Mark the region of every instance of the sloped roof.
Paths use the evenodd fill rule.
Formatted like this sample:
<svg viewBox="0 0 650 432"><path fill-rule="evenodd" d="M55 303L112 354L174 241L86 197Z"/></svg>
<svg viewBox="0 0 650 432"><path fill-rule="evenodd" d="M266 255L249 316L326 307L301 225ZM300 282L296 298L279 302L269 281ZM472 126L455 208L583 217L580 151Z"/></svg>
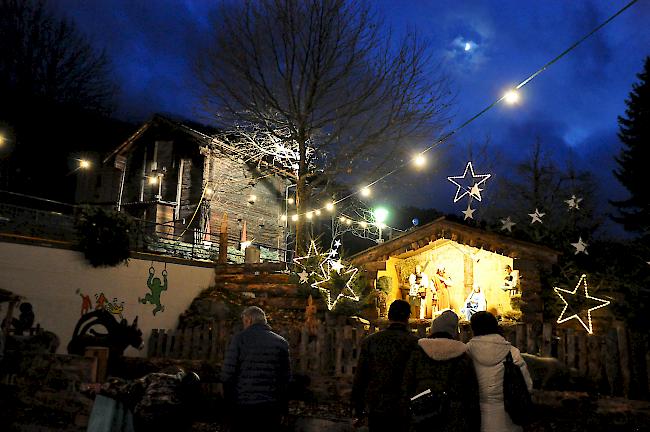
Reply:
<svg viewBox="0 0 650 432"><path fill-rule="evenodd" d="M400 255L423 248L440 239L447 239L474 247L479 248L515 258L526 258L554 263L560 253L548 247L516 239L497 233L451 221L441 217L431 222L385 242L369 248L350 257L353 263L358 265L372 262L385 261L390 257Z"/></svg>
<svg viewBox="0 0 650 432"><path fill-rule="evenodd" d="M245 156L236 148L216 139L215 136L221 132L220 129L188 120L175 119L159 114L155 114L152 119L143 124L138 130L116 148L102 161L106 163L117 155L127 151L134 146L137 140L148 130L158 125L164 125L175 129L185 134L198 145L207 147L218 150L227 156L239 158ZM262 160L261 164L265 167L284 177L295 178L294 174L280 167Z"/></svg>

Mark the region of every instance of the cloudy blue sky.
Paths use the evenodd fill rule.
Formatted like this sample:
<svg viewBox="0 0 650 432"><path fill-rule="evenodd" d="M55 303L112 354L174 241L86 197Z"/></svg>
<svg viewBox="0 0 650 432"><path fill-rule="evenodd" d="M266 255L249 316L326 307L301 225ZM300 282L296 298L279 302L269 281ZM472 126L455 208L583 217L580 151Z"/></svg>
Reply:
<svg viewBox="0 0 650 432"><path fill-rule="evenodd" d="M482 143L489 139L491 151L505 158L522 158L538 136L551 156L562 163L568 158L581 167L593 171L599 180L603 195L609 198L620 197L623 192L611 175L613 156L619 149L616 118L625 110L624 101L642 67L645 56L650 55L650 0L641 1L523 88L521 104L517 107L497 106L459 134L450 145L459 154L468 142ZM455 95L452 124L459 124L498 98L506 88L522 80L626 4L629 0L549 0L543 1L489 0L377 0L376 4L388 24L397 32L414 27L428 42L433 61L432 73L441 70L450 77ZM117 115L132 120L144 120L156 112L167 112L191 118L198 112L193 90L192 56L206 40L210 27L209 15L215 2L206 0L51 0L59 13L72 18L97 46L105 49L113 62L115 77L121 89L117 99ZM464 163L459 155L449 168L440 169L431 193L409 198L413 204L428 206L453 192L453 188L440 186L446 176L462 173Z"/></svg>

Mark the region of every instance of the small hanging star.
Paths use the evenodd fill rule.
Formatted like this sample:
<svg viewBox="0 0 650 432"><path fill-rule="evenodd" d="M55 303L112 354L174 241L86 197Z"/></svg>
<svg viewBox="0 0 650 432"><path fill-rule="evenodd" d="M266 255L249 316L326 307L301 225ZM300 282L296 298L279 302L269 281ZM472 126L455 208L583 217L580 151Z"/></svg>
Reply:
<svg viewBox="0 0 650 432"><path fill-rule="evenodd" d="M595 310L606 306L610 304L610 301L597 298L589 295L586 277L584 273L580 278L576 286L572 292L568 290L556 287L553 288L560 298L564 303L564 307L557 321L558 325L574 318L577 319L589 334L593 333L592 321L591 316L591 312ZM577 298L582 296L578 294L578 290L581 285L584 287L584 297L592 303L599 303L595 306L587 309L586 321L581 314L584 314L584 310L576 312L571 308L572 315L568 316L567 309L569 308L569 304L562 293L574 296ZM587 321L588 325L584 322Z"/></svg>
<svg viewBox="0 0 650 432"><path fill-rule="evenodd" d="M584 242L583 241L580 236L578 242L570 244L576 249L574 253L576 255L581 252L587 255L588 255L586 248L588 244Z"/></svg>
<svg viewBox="0 0 650 432"><path fill-rule="evenodd" d="M309 274L303 268L302 272L298 273L297 275L298 275L300 279L300 283L306 283L308 282Z"/></svg>
<svg viewBox="0 0 650 432"><path fill-rule="evenodd" d="M334 241L334 248L338 248L341 247L342 244L340 240L338 239Z"/></svg>
<svg viewBox="0 0 650 432"><path fill-rule="evenodd" d="M541 219L545 214L546 213L540 213L537 208L536 208L534 213L528 214L532 219L530 224L534 224L536 222L543 223Z"/></svg>
<svg viewBox="0 0 650 432"><path fill-rule="evenodd" d="M477 210L471 208L471 203L472 202L468 203L467 209L461 212L462 213L464 214L464 220L471 219L473 219L473 213Z"/></svg>
<svg viewBox="0 0 650 432"><path fill-rule="evenodd" d="M447 177L448 180L458 187L454 198L454 203L458 201L468 194L481 202L481 194L480 196L481 189L479 188L487 179L491 177L491 174L483 174L475 175L473 168L471 161L467 163L463 176L453 176ZM467 176L469 170L470 171L472 183L471 189L455 180L465 180ZM476 182L475 179L481 179ZM461 195L461 190L463 191Z"/></svg>
<svg viewBox="0 0 650 432"><path fill-rule="evenodd" d="M512 232L512 227L517 224L516 223L512 221L510 216L506 217L508 218L502 219L500 221L502 225L501 230L502 231L507 230L508 232Z"/></svg>
<svg viewBox="0 0 650 432"><path fill-rule="evenodd" d="M584 199L580 198L579 198L574 195L572 195L570 199L564 201L567 203L569 210L573 209L578 210L581 208L579 206L580 202Z"/></svg>
<svg viewBox="0 0 650 432"><path fill-rule="evenodd" d="M338 254L338 253L336 249L332 249L327 253L328 257L328 258L332 258Z"/></svg>

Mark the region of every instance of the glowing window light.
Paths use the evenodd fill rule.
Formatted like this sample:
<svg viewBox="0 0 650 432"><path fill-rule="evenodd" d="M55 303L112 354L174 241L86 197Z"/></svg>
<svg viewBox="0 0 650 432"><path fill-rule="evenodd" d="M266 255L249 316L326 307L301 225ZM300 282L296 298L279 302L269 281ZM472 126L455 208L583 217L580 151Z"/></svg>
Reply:
<svg viewBox="0 0 650 432"><path fill-rule="evenodd" d="M158 177L154 176L150 176L152 177L148 177L148 183L151 185L156 185L158 181Z"/></svg>

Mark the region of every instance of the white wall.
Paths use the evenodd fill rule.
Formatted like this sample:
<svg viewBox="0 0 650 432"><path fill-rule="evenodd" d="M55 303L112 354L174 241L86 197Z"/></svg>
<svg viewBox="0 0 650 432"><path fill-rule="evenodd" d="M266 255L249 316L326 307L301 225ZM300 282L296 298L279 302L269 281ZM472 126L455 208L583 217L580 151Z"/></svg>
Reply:
<svg viewBox="0 0 650 432"><path fill-rule="evenodd" d="M212 284L214 279L214 268L192 266L167 263L168 290L161 293L161 303L166 308L154 316L152 312L155 306L137 302L149 292L147 281L152 261L130 259L127 265L105 268L94 268L87 264L82 254L75 251L9 243L0 243L0 287L21 296L33 305L37 323L42 327L57 334L61 341L59 352L64 353L81 313L82 298L77 291L90 297L93 310L96 296L103 292L110 303L116 298L118 304L124 303L124 316L130 324L137 315L145 346L142 352L130 347L126 352L128 356L145 356L148 338L153 328L175 328L180 314L184 312L198 293ZM162 279L161 273L166 263L154 261L155 277ZM0 313L3 319L6 312L6 303Z"/></svg>

